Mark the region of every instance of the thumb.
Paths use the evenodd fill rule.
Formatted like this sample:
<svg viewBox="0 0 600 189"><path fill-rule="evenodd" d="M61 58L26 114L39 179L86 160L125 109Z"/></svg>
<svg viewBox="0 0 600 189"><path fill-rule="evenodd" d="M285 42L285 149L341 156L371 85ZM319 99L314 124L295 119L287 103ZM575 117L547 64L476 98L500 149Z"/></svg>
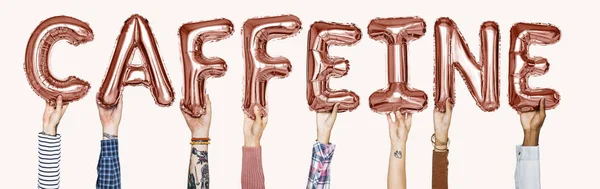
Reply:
<svg viewBox="0 0 600 189"><path fill-rule="evenodd" d="M545 99L541 99L539 103L539 112L541 117L545 118L546 113L545 112Z"/></svg>
<svg viewBox="0 0 600 189"><path fill-rule="evenodd" d="M338 117L337 116L339 105L339 103L336 103L334 106L332 111L328 119L332 119L332 121L336 121L334 120Z"/></svg>
<svg viewBox="0 0 600 189"><path fill-rule="evenodd" d="M253 110L254 112L255 118L255 122L262 123L262 118L260 108L257 106L259 105L255 105Z"/></svg>

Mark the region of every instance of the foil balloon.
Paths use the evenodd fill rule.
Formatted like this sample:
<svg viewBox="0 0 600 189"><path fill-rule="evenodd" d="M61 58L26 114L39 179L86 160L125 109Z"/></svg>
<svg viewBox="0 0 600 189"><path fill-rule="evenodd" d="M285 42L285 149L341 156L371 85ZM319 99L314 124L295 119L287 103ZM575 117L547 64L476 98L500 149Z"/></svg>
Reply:
<svg viewBox="0 0 600 189"><path fill-rule="evenodd" d="M253 111L253 106L258 106L261 111L261 116L267 116L267 110L266 91L268 81L272 78L283 78L288 76L292 67L290 61L284 57L273 57L267 53L267 47L268 41L275 39L284 39L296 35L301 30L301 22L299 18L293 15L283 15L280 16L257 18L250 19L245 22L242 29L243 47L243 55L245 62L245 83L243 105L244 112L251 118L255 119Z"/></svg>
<svg viewBox="0 0 600 189"><path fill-rule="evenodd" d="M343 46L355 45L361 38L361 30L353 24L344 24L321 22L316 22L311 25L308 36L307 65L307 99L310 110L318 112L330 112L336 103L339 103L338 112L350 111L356 109L359 105L359 96L353 92L345 89L337 90L333 90L329 88L329 81L330 77L339 78L348 74L349 68L349 61L341 57L332 56L328 53L330 45Z"/></svg>
<svg viewBox="0 0 600 189"><path fill-rule="evenodd" d="M67 103L81 99L88 93L90 86L88 82L74 76L69 76L65 79L59 79L54 76L49 68L50 52L54 44L59 41L65 40L73 46L77 46L93 40L94 36L92 30L88 24L75 18L64 16L55 16L47 19L40 23L31 35L27 45L25 56L24 68L29 84L36 94L54 106L57 97L62 95L63 103Z"/></svg>
<svg viewBox="0 0 600 189"><path fill-rule="evenodd" d="M136 14L127 19L117 40L117 43L106 75L97 95L97 103L101 106L107 108L117 105L122 95L122 91L125 86L136 86L141 85L149 88L156 102L160 106L170 106L174 100L174 93L166 71L158 50L156 41L146 19L141 16ZM131 64L136 50L141 54L142 64Z"/></svg>
<svg viewBox="0 0 600 189"><path fill-rule="evenodd" d="M384 43L387 47L387 87L374 92L369 99L369 104L372 111L379 113L389 113L399 111L402 113L412 113L424 110L427 106L427 96L425 92L410 87L408 79L408 63L407 59L408 53L408 43L421 37L426 33L426 25L423 19L416 17L402 17L400 18L378 18L371 20L368 29L369 36L373 39Z"/></svg>
<svg viewBox="0 0 600 189"><path fill-rule="evenodd" d="M499 57L499 35L498 26L495 22L489 21L483 23L480 28L480 62L476 61L458 28L454 22L448 18L441 18L436 21L434 29L435 53L434 99L436 110L445 112L445 101L449 98L453 106L455 103L454 82L454 69L458 70L466 84L469 91L479 107L484 111L495 111L499 106L499 81L498 77Z"/></svg>
<svg viewBox="0 0 600 189"><path fill-rule="evenodd" d="M517 23L511 27L510 43L509 66L509 92L508 90L509 104L518 112L523 112L537 110L539 109L539 101L544 98L545 104L545 109L551 109L556 107L560 100L560 95L555 90L546 88L529 88L528 81L530 76L540 76L545 74L549 68L549 64L546 58L540 57L532 57L529 53L529 48L531 44L546 45L555 43L560 40L561 32L557 27L547 24Z"/></svg>
<svg viewBox="0 0 600 189"><path fill-rule="evenodd" d="M203 44L206 42L216 42L228 38L234 31L232 21L225 19L216 19L214 20L197 22L184 24L179 31L181 49L183 65L184 84L183 91L183 97L180 103L181 110L193 117L199 117L205 113L206 104L205 93L206 93L205 84L206 80L211 77L220 77L224 75L227 70L227 64L223 59L216 57L206 57L203 53Z"/></svg>

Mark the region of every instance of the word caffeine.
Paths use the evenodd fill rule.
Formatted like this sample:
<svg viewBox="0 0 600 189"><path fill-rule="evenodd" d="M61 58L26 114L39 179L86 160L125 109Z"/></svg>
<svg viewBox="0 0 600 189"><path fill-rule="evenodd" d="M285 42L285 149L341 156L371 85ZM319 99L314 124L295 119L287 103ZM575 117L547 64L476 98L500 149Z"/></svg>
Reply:
<svg viewBox="0 0 600 189"><path fill-rule="evenodd" d="M498 26L494 21L484 22L480 28L480 60L474 57L454 21L448 18L438 18L434 27L435 52L434 95L435 109L444 112L447 98L454 104L455 69L461 75L477 105L484 111L495 111L499 106L499 44L500 36ZM105 108L115 106L121 98L124 87L141 85L149 88L157 104L161 106L170 106L174 100L173 88L165 70L155 38L147 20L136 13L126 20L119 36L108 70L97 95L97 103ZM410 87L408 81L408 44L426 34L426 22L418 17L373 18L368 26L368 34L371 39L380 41L387 46L387 87L375 91L369 98L369 105L374 112L385 113L396 111L411 113L422 111L428 106L426 92ZM329 79L342 77L348 74L349 60L328 54L330 46L350 46L362 39L362 31L356 25L320 21L312 24L308 33L307 64L307 101L311 110L321 112L331 111L335 103L339 105L339 112L352 111L359 106L359 96L350 90L329 88ZM88 92L91 86L88 82L71 75L65 80L56 79L50 72L48 57L54 43L63 39L75 46L92 41L94 37L93 32L88 24L75 18L64 16L55 16L42 21L33 32L27 45L24 68L30 85L39 96L52 104L60 94L66 103L82 99ZM299 33L302 25L300 19L293 15L278 16L247 19L242 27L243 45L242 55L245 61L245 79L243 108L247 115L254 118L252 107L257 106L262 110L262 116L266 116L267 99L265 95L268 81L272 78L285 78L291 71L291 63L287 58L272 56L265 51L270 40L292 37ZM533 44L545 45L557 42L560 38L560 29L549 24L529 23L516 23L511 27L510 36L508 85L509 105L518 112L537 110L540 100L544 100L547 110L556 107L560 100L559 94L552 89L532 88L528 85L528 77L544 75L548 70L549 64L545 58L529 56L529 46ZM204 43L221 41L232 35L234 27L231 21L225 18L205 21L186 23L179 30L184 80L183 95L180 106L183 111L195 117L205 114L205 81L209 78L223 76L227 70L227 63L219 57L207 58L202 51ZM131 64L135 49L142 55L142 64Z"/></svg>

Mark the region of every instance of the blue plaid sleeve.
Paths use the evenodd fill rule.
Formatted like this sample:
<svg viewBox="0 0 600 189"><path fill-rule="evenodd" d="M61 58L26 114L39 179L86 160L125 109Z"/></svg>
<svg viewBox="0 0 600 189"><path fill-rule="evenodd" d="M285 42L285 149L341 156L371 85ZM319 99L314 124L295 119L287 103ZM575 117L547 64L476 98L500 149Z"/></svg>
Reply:
<svg viewBox="0 0 600 189"><path fill-rule="evenodd" d="M335 149L335 145L331 144L324 144L317 141L313 146L312 155L312 159L307 186L306 189L328 189L330 186L330 171L329 167Z"/></svg>
<svg viewBox="0 0 600 189"><path fill-rule="evenodd" d="M96 189L121 189L121 179L119 158L118 149L118 142L117 138L112 140L101 140L101 149L100 156L97 168L98 175L96 185Z"/></svg>

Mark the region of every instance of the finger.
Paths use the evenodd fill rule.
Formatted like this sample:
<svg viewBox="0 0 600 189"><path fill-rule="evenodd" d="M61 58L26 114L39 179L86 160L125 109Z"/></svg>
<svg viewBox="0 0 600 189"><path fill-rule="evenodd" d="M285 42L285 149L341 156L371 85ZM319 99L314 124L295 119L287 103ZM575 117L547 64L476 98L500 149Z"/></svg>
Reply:
<svg viewBox="0 0 600 189"><path fill-rule="evenodd" d="M447 97L445 105L447 114L451 115L452 113L452 105L451 100L452 99L448 98Z"/></svg>
<svg viewBox="0 0 600 189"><path fill-rule="evenodd" d="M262 118L262 123L263 129L266 128L268 120L268 116L266 116Z"/></svg>
<svg viewBox="0 0 600 189"><path fill-rule="evenodd" d="M334 122L337 116L339 105L339 103L336 103L333 108L332 112L329 117L330 120L331 118Z"/></svg>
<svg viewBox="0 0 600 189"><path fill-rule="evenodd" d="M411 113L407 113L407 115L405 117L405 123L407 127L408 130L410 130L412 121L412 115Z"/></svg>
<svg viewBox="0 0 600 189"><path fill-rule="evenodd" d="M119 100L118 105L117 103L116 109L117 113L121 114L119 113L121 112L123 105L123 99L122 96Z"/></svg>
<svg viewBox="0 0 600 189"><path fill-rule="evenodd" d="M390 113L386 114L386 115L388 123L389 124L391 125L393 122L391 115L390 114L392 113Z"/></svg>
<svg viewBox="0 0 600 189"><path fill-rule="evenodd" d="M254 105L254 109L255 121L259 123L262 123L262 118L260 109L257 104L255 107Z"/></svg>
<svg viewBox="0 0 600 189"><path fill-rule="evenodd" d="M539 110L540 116L545 117L546 113L545 112L545 99L541 99L539 103L539 108L540 106Z"/></svg>
<svg viewBox="0 0 600 189"><path fill-rule="evenodd" d="M210 114L212 111L212 105L208 94L205 94L204 97L205 97L206 109L207 114Z"/></svg>
<svg viewBox="0 0 600 189"><path fill-rule="evenodd" d="M400 120L404 121L404 116L399 112L401 111L396 111L394 112L396 117L395 116L396 120L396 121L400 121Z"/></svg>
<svg viewBox="0 0 600 189"><path fill-rule="evenodd" d="M63 104L62 97L63 96L59 95L56 100L56 109L58 112L62 112L62 108Z"/></svg>
<svg viewBox="0 0 600 189"><path fill-rule="evenodd" d="M61 115L65 113L69 105L70 104L66 104L62 106L62 108Z"/></svg>

